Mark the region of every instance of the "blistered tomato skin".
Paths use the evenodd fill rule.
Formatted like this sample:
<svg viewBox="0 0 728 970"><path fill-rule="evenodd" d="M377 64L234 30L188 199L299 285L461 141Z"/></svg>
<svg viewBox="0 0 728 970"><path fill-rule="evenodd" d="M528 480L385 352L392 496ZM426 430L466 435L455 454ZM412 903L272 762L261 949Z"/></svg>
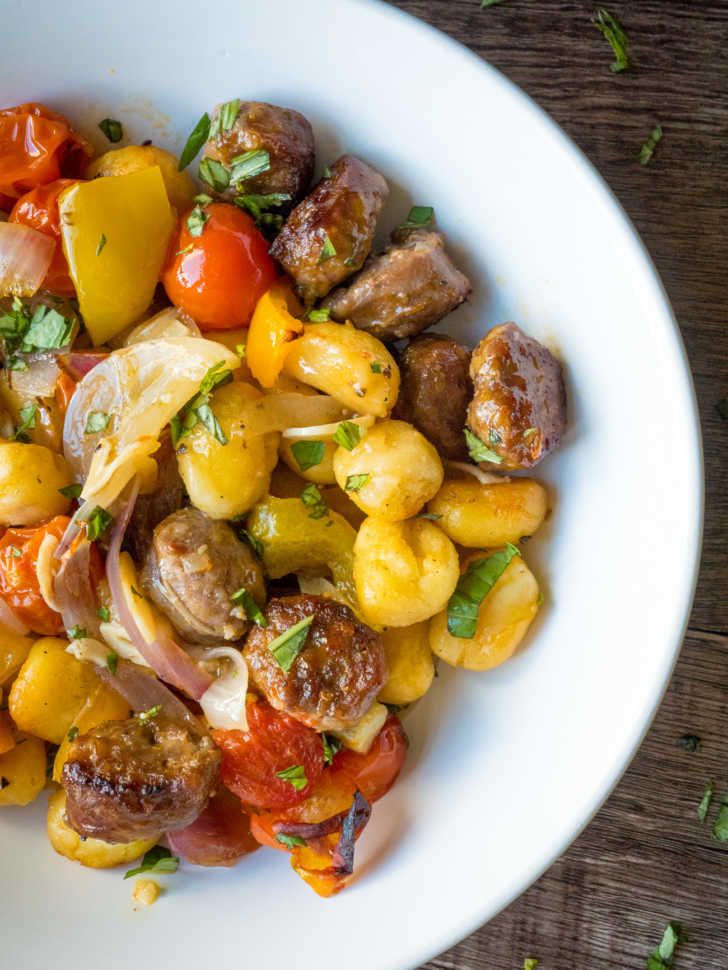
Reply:
<svg viewBox="0 0 728 970"><path fill-rule="evenodd" d="M222 752L221 775L222 781L248 808L261 810L286 809L302 802L310 795L321 777L324 765L322 740L317 733L286 714L275 710L264 701L247 701L248 731L220 730L213 731L213 739ZM297 767L303 768L306 784L300 789L289 780L279 777L278 773Z"/></svg>
<svg viewBox="0 0 728 970"><path fill-rule="evenodd" d="M332 770L336 775L346 778L371 804L383 797L390 789L396 780L405 761L408 745L407 736L398 717L390 715L367 754L360 754L345 748L334 756Z"/></svg>
<svg viewBox="0 0 728 970"><path fill-rule="evenodd" d="M247 326L251 319L256 303L277 277L276 265L268 253L269 245L248 214L230 204L213 203L202 210L207 217L200 235L192 236L186 223L190 212L183 213L173 236L166 265L162 274L162 282L171 301L191 315L203 330L224 330Z"/></svg>
<svg viewBox="0 0 728 970"><path fill-rule="evenodd" d="M57 244L52 261L41 287L57 295L75 297L75 289L69 273L68 264L61 243L60 220L58 205L58 198L61 192L74 183L74 179L59 179L46 185L36 187L18 199L11 212L8 221L25 225L53 238Z"/></svg>

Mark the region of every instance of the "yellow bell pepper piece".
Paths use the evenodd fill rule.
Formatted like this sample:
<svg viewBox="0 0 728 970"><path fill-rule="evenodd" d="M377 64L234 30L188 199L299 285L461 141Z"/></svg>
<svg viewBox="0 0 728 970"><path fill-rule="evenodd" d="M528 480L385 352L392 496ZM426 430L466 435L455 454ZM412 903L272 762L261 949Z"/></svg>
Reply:
<svg viewBox="0 0 728 970"><path fill-rule="evenodd" d="M160 169L155 166L128 175L112 176L74 184L59 196L59 208L63 248L79 300L80 310L95 346L108 341L136 320L149 307L165 259L174 219Z"/></svg>
<svg viewBox="0 0 728 970"><path fill-rule="evenodd" d="M274 385L283 367L289 343L295 335L303 332L303 323L294 316L295 312L301 314L304 310L294 295L290 281L283 279L276 281L258 301L249 328L246 358L250 371L262 387L269 388Z"/></svg>

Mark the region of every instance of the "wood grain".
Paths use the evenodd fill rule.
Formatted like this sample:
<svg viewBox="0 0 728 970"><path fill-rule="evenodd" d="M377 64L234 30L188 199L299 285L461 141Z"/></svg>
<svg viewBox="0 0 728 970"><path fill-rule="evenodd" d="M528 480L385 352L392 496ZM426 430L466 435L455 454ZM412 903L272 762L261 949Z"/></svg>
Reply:
<svg viewBox="0 0 728 970"><path fill-rule="evenodd" d="M611 51L590 20L597 5L583 0L507 0L482 11L479 0L392 0L394 5L425 20L468 45L521 86L558 121L604 175L644 238L670 295L689 356L700 407L706 466L706 516L702 568L688 635L669 691L639 754L607 804L569 851L519 900L473 936L426 965L431 970L521 970L525 957L539 957L538 970L641 970L670 918L682 921L691 937L676 957L675 970L726 970L728 966L728 846L711 839L710 824L700 825L695 812L707 779L716 780L716 802L728 788L725 742L728 730L728 491L724 482L728 453L728 421L720 419L715 405L728 394L728 0L615 0L607 5L629 34L632 68L618 76L610 73ZM665 133L651 164L644 169L634 161L639 148L657 121ZM685 732L702 736L701 750L690 754L676 743ZM664 442L679 462L680 441Z"/></svg>

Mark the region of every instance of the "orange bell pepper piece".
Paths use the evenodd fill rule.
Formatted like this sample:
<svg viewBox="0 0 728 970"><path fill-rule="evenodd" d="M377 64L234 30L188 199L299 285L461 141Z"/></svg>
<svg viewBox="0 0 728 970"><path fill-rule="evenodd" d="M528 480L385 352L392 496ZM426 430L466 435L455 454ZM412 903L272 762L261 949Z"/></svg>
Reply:
<svg viewBox="0 0 728 970"><path fill-rule="evenodd" d="M250 371L262 387L269 388L274 385L283 367L289 343L296 335L303 333L303 323L294 315L303 313L303 308L296 298L290 281L286 279L278 279L258 301L250 324L246 349L246 358Z"/></svg>

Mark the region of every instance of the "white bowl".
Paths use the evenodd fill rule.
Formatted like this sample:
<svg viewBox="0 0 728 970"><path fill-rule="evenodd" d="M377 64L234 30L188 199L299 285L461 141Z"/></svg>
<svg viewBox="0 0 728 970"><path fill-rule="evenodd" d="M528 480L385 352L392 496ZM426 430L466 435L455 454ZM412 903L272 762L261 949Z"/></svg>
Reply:
<svg viewBox="0 0 728 970"><path fill-rule="evenodd" d="M433 205L460 261L474 282L473 299L450 319L446 328L474 343L492 325L510 319L559 349L567 368L571 427L561 450L537 472L551 487L554 513L548 530L523 550L543 584L546 606L521 652L500 669L483 675L443 669L432 691L406 722L413 743L402 780L380 804L358 848L359 881L334 900L322 901L293 874L284 855L263 849L231 871L187 868L168 880L168 893L150 911L134 912L121 873L85 870L56 856L43 835L43 805L0 815L0 940L3 966L20 968L173 967L177 970L298 967L304 970L398 970L416 965L475 929L525 889L567 847L608 794L631 758L658 704L675 661L693 592L701 529L701 454L695 402L682 343L664 292L640 240L601 178L559 129L513 85L467 50L385 4L355 0L219 0L215 3L77 0L69 7L54 0L2 0L3 22L32 25L32 49L20 41L4 45L2 99L7 105L36 99L67 113L105 144L95 126L106 114L120 119L133 139L150 138L177 151L200 114L219 100L240 96L291 105L308 115L317 131L320 168L343 150L359 153L387 175L394 192L381 224L388 231L414 203Z"/></svg>

